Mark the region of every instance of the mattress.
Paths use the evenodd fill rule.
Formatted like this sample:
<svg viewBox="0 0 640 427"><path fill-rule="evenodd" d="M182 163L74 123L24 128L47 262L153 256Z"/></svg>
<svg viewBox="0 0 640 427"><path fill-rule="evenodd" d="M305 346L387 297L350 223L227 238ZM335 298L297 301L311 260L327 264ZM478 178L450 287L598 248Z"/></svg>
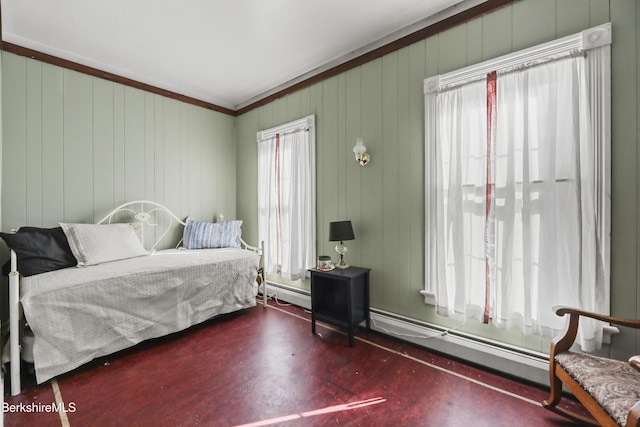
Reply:
<svg viewBox="0 0 640 427"><path fill-rule="evenodd" d="M257 290L256 280L259 256L251 251L227 248L221 249L159 251L149 255L85 267L73 267L28 277L21 279L21 300L25 317L34 335L33 357L37 383L40 383L80 366L94 359L132 346L142 341L180 331L215 316L255 306Z"/></svg>

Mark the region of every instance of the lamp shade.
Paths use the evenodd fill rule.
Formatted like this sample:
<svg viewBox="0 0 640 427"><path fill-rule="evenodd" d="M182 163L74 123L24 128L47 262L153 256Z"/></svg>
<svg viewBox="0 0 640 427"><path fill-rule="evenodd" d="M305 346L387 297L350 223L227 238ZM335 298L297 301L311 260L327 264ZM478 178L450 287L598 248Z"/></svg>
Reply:
<svg viewBox="0 0 640 427"><path fill-rule="evenodd" d="M330 222L329 241L339 241L354 240L354 235L352 225L350 220L345 221Z"/></svg>

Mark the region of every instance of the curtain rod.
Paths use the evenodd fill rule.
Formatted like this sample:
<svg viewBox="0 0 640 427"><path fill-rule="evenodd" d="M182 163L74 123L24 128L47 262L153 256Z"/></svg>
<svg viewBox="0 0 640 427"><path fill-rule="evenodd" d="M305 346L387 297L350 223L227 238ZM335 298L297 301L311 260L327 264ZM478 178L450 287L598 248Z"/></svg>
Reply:
<svg viewBox="0 0 640 427"><path fill-rule="evenodd" d="M289 135L294 134L300 132L307 132L311 129L308 127L304 127L283 132L279 132L265 136L259 137L258 140L259 143L264 141L273 139L274 138L278 135L282 136L285 135Z"/></svg>
<svg viewBox="0 0 640 427"><path fill-rule="evenodd" d="M301 131L307 131L315 127L315 115L310 115L306 117L278 126L262 131L257 132L257 142L261 142L261 141L275 137L276 134L283 134Z"/></svg>
<svg viewBox="0 0 640 427"><path fill-rule="evenodd" d="M587 57L587 52L583 50L578 50L559 56L548 58L545 59L521 64L508 69L496 70L498 77L503 76L549 64L550 63L557 62L582 56ZM487 75L480 75L475 78L457 82L445 86L441 86L434 92L438 93L442 93L462 87L471 84L487 80Z"/></svg>
<svg viewBox="0 0 640 427"><path fill-rule="evenodd" d="M572 52L581 51L586 51L611 44L611 23L606 23L547 43L518 51L447 73L430 77L424 80L424 95L437 92L442 88L466 82L483 78L490 72L495 71L499 72L532 63L564 56Z"/></svg>

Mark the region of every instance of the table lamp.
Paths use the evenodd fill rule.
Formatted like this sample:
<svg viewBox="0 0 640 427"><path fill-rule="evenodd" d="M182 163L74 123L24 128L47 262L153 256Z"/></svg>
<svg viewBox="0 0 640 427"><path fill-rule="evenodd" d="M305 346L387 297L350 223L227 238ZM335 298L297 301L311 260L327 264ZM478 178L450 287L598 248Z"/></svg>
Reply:
<svg viewBox="0 0 640 427"><path fill-rule="evenodd" d="M350 220L344 221L330 222L329 241L339 241L335 248L340 257L340 262L334 267L341 269L345 269L350 266L344 262L344 255L347 251L347 248L343 241L354 240L354 235L352 225Z"/></svg>

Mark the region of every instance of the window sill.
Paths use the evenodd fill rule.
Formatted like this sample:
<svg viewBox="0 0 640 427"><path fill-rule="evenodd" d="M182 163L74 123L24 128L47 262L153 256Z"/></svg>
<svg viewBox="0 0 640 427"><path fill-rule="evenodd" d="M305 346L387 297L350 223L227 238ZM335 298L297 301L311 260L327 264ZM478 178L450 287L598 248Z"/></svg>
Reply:
<svg viewBox="0 0 640 427"><path fill-rule="evenodd" d="M616 334L620 333L620 331L617 327L610 325L605 325L603 329L603 333L602 342L604 344L611 344L611 337ZM436 305L436 297L434 292L427 291L422 289L419 293L425 297L425 304L432 305Z"/></svg>

